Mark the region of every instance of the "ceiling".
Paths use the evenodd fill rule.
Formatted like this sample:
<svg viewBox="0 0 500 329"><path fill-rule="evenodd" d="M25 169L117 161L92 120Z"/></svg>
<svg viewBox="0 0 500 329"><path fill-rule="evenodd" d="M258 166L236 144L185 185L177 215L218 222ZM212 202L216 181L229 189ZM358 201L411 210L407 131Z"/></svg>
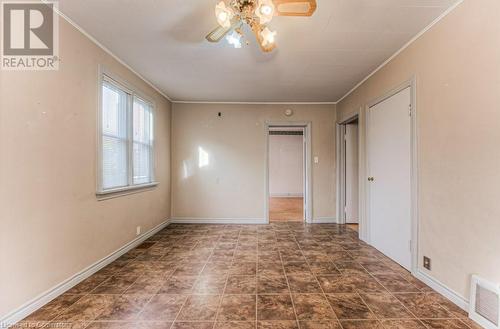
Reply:
<svg viewBox="0 0 500 329"><path fill-rule="evenodd" d="M335 102L457 1L455 0L318 0L318 9L312 18L286 17L275 17L270 24L272 28L278 31L277 50L269 54L263 54L247 30L251 45L235 50L224 41L214 45L203 39L216 25L213 9L218 0L59 0L60 10L78 25L174 101L241 102Z"/></svg>

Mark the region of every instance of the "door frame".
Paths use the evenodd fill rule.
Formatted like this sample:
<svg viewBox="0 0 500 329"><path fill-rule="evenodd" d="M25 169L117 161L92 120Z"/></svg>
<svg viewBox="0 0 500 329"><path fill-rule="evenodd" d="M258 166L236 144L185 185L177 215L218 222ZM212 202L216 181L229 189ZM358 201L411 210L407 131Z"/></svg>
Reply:
<svg viewBox="0 0 500 329"><path fill-rule="evenodd" d="M304 183L304 221L308 223L312 223L313 214L312 209L312 160L311 127L311 122L292 122L269 121L265 123L265 141L266 139L265 148L265 186L266 190L265 197L265 215L266 223L270 224L269 211L269 200L270 196L269 183L269 134L270 128L278 127L287 128L285 127L300 128L304 129L304 175L305 182Z"/></svg>
<svg viewBox="0 0 500 329"><path fill-rule="evenodd" d="M361 180L361 154L362 156L361 147L361 122L359 112L356 112L351 114L341 122L336 124L337 156L337 177L339 178L337 181L337 216L337 224L346 224L346 216L344 208L346 199L345 194L346 183L345 170L345 160L346 153L344 140L345 132L345 125L358 119L358 216L361 217L361 191L360 186ZM360 221L360 218L357 219Z"/></svg>
<svg viewBox="0 0 500 329"><path fill-rule="evenodd" d="M411 259L411 272L416 275L418 267L418 232L419 228L418 199L418 137L416 91L416 77L413 77L397 87L370 102L365 106L364 111L365 122L364 129L364 162L363 175L360 175L360 182L363 182L364 189L363 202L365 216L360 216L360 231L364 233L363 240L371 245L370 232L370 223L369 200L370 187L367 180L368 176L369 162L368 154L370 142L368 138L368 134L370 118L370 108L392 97L407 88L410 88L410 109L411 113L410 134L410 201L411 239L410 243Z"/></svg>

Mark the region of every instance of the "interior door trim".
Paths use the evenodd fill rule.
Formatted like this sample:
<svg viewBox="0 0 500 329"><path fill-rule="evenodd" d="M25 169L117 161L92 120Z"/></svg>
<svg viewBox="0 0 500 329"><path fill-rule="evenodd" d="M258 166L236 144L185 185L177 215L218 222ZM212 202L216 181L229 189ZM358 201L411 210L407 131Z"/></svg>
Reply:
<svg viewBox="0 0 500 329"><path fill-rule="evenodd" d="M345 186L346 182L345 175L345 145L344 140L345 130L345 126L353 121L358 120L358 197L358 215L360 218L362 209L361 204L362 199L361 190L361 176L362 169L361 165L362 153L362 124L361 120L362 107L359 110L349 115L340 122L336 124L336 177L338 178L336 184L336 214L336 224L346 224L346 218L344 209L345 201Z"/></svg>
<svg viewBox="0 0 500 329"><path fill-rule="evenodd" d="M265 140L265 171L264 180L266 189L265 192L265 199L264 203L266 224L270 224L269 213L269 199L270 195L269 186L269 131L271 127L296 127L304 129L305 147L305 165L304 169L305 183L304 188L305 196L304 194L305 216L304 221L308 223L313 223L313 208L312 165L312 122L308 121L266 121L264 126Z"/></svg>

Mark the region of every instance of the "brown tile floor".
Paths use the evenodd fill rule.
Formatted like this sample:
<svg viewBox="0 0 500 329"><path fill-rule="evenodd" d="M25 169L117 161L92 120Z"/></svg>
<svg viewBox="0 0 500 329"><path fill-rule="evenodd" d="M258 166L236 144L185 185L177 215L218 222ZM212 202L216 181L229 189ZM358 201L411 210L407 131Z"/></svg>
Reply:
<svg viewBox="0 0 500 329"><path fill-rule="evenodd" d="M356 232L345 226L331 225L307 225L300 223L274 223L260 226L190 225L171 225L141 245L19 323L18 327L41 328L73 328L206 329L290 329L389 328L393 329L476 328L466 317L465 313L426 286L376 250L359 241Z"/></svg>

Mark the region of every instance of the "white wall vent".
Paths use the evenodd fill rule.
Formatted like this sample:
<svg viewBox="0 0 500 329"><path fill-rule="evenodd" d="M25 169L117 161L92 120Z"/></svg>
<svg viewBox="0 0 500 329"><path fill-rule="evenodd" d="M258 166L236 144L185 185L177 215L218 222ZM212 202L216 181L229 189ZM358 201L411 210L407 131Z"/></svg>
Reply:
<svg viewBox="0 0 500 329"><path fill-rule="evenodd" d="M469 309L469 317L482 326L487 329L500 329L500 285L489 282L473 274L471 284L471 293Z"/></svg>

